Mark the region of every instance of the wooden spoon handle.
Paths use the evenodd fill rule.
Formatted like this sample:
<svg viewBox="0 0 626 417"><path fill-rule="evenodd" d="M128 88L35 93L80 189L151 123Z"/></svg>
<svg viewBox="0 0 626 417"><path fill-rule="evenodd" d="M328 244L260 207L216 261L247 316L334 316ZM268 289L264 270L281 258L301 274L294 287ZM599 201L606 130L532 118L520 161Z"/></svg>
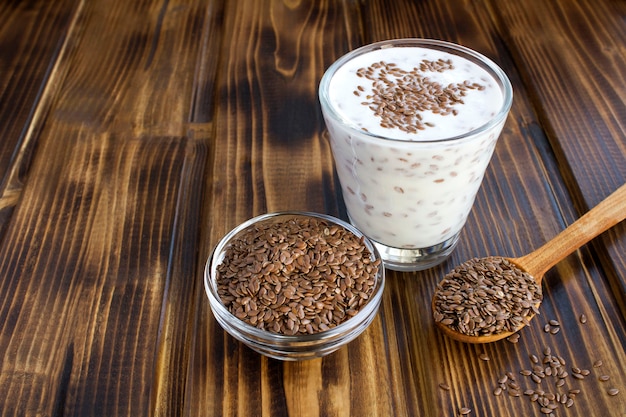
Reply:
<svg viewBox="0 0 626 417"><path fill-rule="evenodd" d="M622 221L626 218L626 183L552 239L541 247L525 256L515 259L517 263L539 281L546 272L564 258L600 234Z"/></svg>

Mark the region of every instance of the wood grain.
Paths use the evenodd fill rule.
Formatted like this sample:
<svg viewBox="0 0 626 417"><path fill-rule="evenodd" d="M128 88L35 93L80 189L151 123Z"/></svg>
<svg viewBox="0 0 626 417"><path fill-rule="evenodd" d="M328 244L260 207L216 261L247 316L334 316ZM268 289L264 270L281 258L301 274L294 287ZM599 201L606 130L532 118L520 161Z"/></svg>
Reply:
<svg viewBox="0 0 626 417"><path fill-rule="evenodd" d="M67 39L71 36L75 26L74 18L80 6L69 1L60 1L52 3L43 3L31 7L5 2L0 7L0 19L3 23L0 33L0 49L2 53L0 85L0 120L8 122L0 124L0 217L0 235L4 230L7 222L19 198L24 180L24 175L30 164L32 154L43 119L49 107L49 100L56 92L58 71L55 71L54 66L67 50Z"/></svg>
<svg viewBox="0 0 626 417"><path fill-rule="evenodd" d="M221 376L218 385L198 396L198 402L206 399L201 408L224 414L237 414L243 411L230 408L233 403L257 402L259 398L273 403L274 395L287 397L287 409L294 415L453 415L460 406L471 406L478 414L505 414L497 398L488 396L502 374L516 365L521 369L528 365L523 359L528 355L501 344L497 353L491 345L484 348L497 364L487 367L478 357L482 350L448 341L432 330L427 300L443 268L407 277L392 276L381 313L382 324L374 325L365 337L354 342L344 350L313 364L282 365L283 378L270 385L265 384L241 387L246 378ZM498 59L516 82L515 86L521 97L516 104L515 113L519 119L511 121L502 139L504 146L498 149L488 188L480 196L478 204L482 212L504 221L481 222L479 213L472 220L471 228L450 264L481 252L498 249L521 253L537 246L559 231L563 226L562 209L557 199L568 199L564 184L559 183L559 167L545 135L539 135L528 127L541 126L534 113L536 105L516 69L514 56L510 55L497 31L501 18L484 4L476 3L460 8L453 2L422 5L396 2L392 8L369 1L345 21L345 27L335 26L323 34L336 51L335 58L363 43L392 37L419 36L451 39L468 45ZM580 273L581 286L572 289L571 301L583 311L593 311L597 302L593 295L599 289L585 287L585 281L596 279ZM521 352L541 352L546 344L568 350L554 342L552 335L542 334L540 321L538 334L531 334L522 345ZM215 362L229 364L220 373L247 357L248 351L238 349L225 358L210 355L201 359L203 365ZM578 327L576 311L557 316L553 300L549 300L546 310L565 324ZM335 373L365 375L363 379L347 379L338 387L333 382ZM581 348L576 350L582 360L591 361L597 351ZM255 152L255 131L244 136L252 139L251 166L260 159ZM536 410L531 403L522 401L514 406L530 414ZM577 261L560 266L565 276L573 274ZM263 364L254 365L256 379L265 380ZM598 401L596 412L608 411L614 404ZM446 381L454 386L450 393L441 391L437 384ZM216 330L207 325L210 330L202 339L208 346ZM315 392L322 409L307 400L310 392ZM624 359L622 354L613 355L610 347L607 356L617 363ZM252 210L247 217L256 213L256 194L250 199ZM294 389L292 372L301 375L298 387ZM386 388L371 392L373 380ZM235 387L239 387L231 403L223 400L234 392ZM416 25L401 24L420 15ZM329 368L336 369L331 375L318 371ZM623 333L623 323L617 323L617 334ZM240 170L233 170L233 176L246 171L243 165ZM429 407L434 398L438 406L435 411ZM232 147L245 155L246 147ZM247 126L248 121L241 119L237 126ZM608 344L622 346L618 338ZM214 204L224 204L221 194ZM350 362L350 357L359 357L359 363ZM266 112L280 112L269 105ZM274 26L273 31L278 34L283 28ZM256 57L245 58L255 63L260 58ZM233 152L227 160L238 160ZM513 204L502 204L513 196ZM552 209L551 215L546 217L546 207ZM600 292L608 292L605 281ZM378 358L394 358L398 360L382 361ZM241 191L233 190L231 195L241 195ZM504 172L507 178L494 178ZM345 398L339 404L335 396ZM237 29L245 34L248 28ZM477 235L484 239L476 243ZM203 344L199 352L208 348ZM265 411L278 411L260 407Z"/></svg>
<svg viewBox="0 0 626 417"><path fill-rule="evenodd" d="M193 299L196 255L184 242L196 242L203 169L207 153L206 137L192 138L188 132L189 107L197 50L198 16L204 18L204 5L148 2L142 4L91 2L64 11L75 13L66 19L75 23L65 53L53 57L43 93L51 95L29 105L51 104L35 125L37 148L21 196L6 232L0 256L3 274L0 309L2 359L0 385L7 398L2 408L6 414L87 415L146 415L163 408L183 410L181 383L186 380L187 349L193 312L180 301ZM174 336L167 326L178 326Z"/></svg>
<svg viewBox="0 0 626 417"><path fill-rule="evenodd" d="M626 3L612 0L434 1L169 0L121 1L33 0L0 2L0 384L2 416L155 416L455 416L465 406L476 416L543 415L527 396L492 395L501 377L511 371L523 389L537 386L518 372L533 366L529 358L548 347L570 367L590 368L591 376L579 381L570 376L563 389L582 389L571 410L559 409L557 415L626 415L626 381L621 364L626 363L626 229L621 224L566 258L546 274L541 312L515 343L503 341L478 347L449 340L433 327L429 297L446 270L473 256L520 256L536 249L625 182ZM494 59L510 77L515 90L514 104L456 251L445 264L419 273L390 272L379 315L362 336L326 358L287 364L258 355L225 333L212 316L202 285L203 266L218 240L233 227L256 214L284 210L308 210L346 217L318 102L317 87L324 70L337 58L362 44L395 37L435 37L464 44ZM560 322L558 334L543 331L551 318ZM541 387L557 392L553 382L545 381ZM611 386L622 391L614 397L606 392ZM607 383L597 380L602 373L612 377Z"/></svg>
<svg viewBox="0 0 626 417"><path fill-rule="evenodd" d="M580 216L626 182L626 149L624 138L626 127L626 80L624 76L626 68L626 34L623 17L626 13L624 2L611 2L600 5L585 2L579 3L550 4L538 1L521 7L520 3L503 5L496 10L515 50L514 56L538 109L539 119L559 164L560 174L564 179ZM624 232L626 226L622 225L602 237L605 247L599 251L606 265L605 271L624 314L626 313L626 280L616 272L626 267ZM552 23L546 27L546 18Z"/></svg>

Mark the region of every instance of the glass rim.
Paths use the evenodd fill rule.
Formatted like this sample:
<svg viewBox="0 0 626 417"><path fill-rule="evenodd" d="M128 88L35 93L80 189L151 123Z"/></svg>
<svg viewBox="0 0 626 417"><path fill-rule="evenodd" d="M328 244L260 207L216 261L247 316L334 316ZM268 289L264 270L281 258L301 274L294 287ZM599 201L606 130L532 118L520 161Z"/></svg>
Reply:
<svg viewBox="0 0 626 417"><path fill-rule="evenodd" d="M409 144L426 144L447 143L459 141L475 136L490 129L505 120L512 105L513 91L511 83L507 75L493 60L474 50L459 44L442 40L422 38L401 38L380 41L364 45L346 53L331 64L324 73L320 82L318 95L322 107L328 115L343 125L365 137L372 139ZM502 90L503 102L498 112L486 123L468 132L458 135L444 138L421 140L410 140L383 136L360 129L350 121L340 115L330 101L329 93L331 80L338 69L353 58L371 51L392 47L409 47L411 46L421 46L451 53L467 59L476 64L480 64L496 81Z"/></svg>

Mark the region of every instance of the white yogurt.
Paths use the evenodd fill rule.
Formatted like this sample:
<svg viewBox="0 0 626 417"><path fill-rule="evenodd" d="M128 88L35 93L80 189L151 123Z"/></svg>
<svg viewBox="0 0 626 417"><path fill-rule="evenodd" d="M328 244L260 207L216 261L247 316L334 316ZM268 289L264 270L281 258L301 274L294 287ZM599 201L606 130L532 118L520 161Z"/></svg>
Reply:
<svg viewBox="0 0 626 417"><path fill-rule="evenodd" d="M352 222L370 238L388 246L404 249L427 248L455 237L464 225L505 120L508 109L502 114L505 98L500 85L485 69L470 60L438 50L419 47L391 47L371 51L355 57L338 68L330 80L328 87L328 103L322 106L347 209ZM381 126L381 120L364 102L372 102L372 80L357 76L357 71L380 61L393 64L429 85L439 84L443 87L459 83L479 84L480 88L467 89L461 103L450 106L456 115L450 114L443 116L428 110L420 111L422 128L415 133L408 133L400 129ZM440 59L451 62L453 66L442 71L415 71L424 61L435 62ZM387 77L390 83L395 83L396 77ZM494 117L500 118L493 124Z"/></svg>

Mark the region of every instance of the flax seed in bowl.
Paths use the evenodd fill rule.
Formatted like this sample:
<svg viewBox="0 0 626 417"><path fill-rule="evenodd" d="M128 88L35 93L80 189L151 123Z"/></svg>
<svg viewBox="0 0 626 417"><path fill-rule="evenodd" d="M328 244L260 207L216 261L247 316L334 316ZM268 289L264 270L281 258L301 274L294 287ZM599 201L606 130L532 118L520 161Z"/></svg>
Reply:
<svg viewBox="0 0 626 417"><path fill-rule="evenodd" d="M373 320L379 308L385 281L384 269L377 250L361 232L348 223L327 215L303 212L282 212L262 215L249 220L235 228L220 241L206 264L204 279L205 288L213 314L225 331L254 350L267 356L283 360L301 360L324 356L335 351L361 334Z"/></svg>

